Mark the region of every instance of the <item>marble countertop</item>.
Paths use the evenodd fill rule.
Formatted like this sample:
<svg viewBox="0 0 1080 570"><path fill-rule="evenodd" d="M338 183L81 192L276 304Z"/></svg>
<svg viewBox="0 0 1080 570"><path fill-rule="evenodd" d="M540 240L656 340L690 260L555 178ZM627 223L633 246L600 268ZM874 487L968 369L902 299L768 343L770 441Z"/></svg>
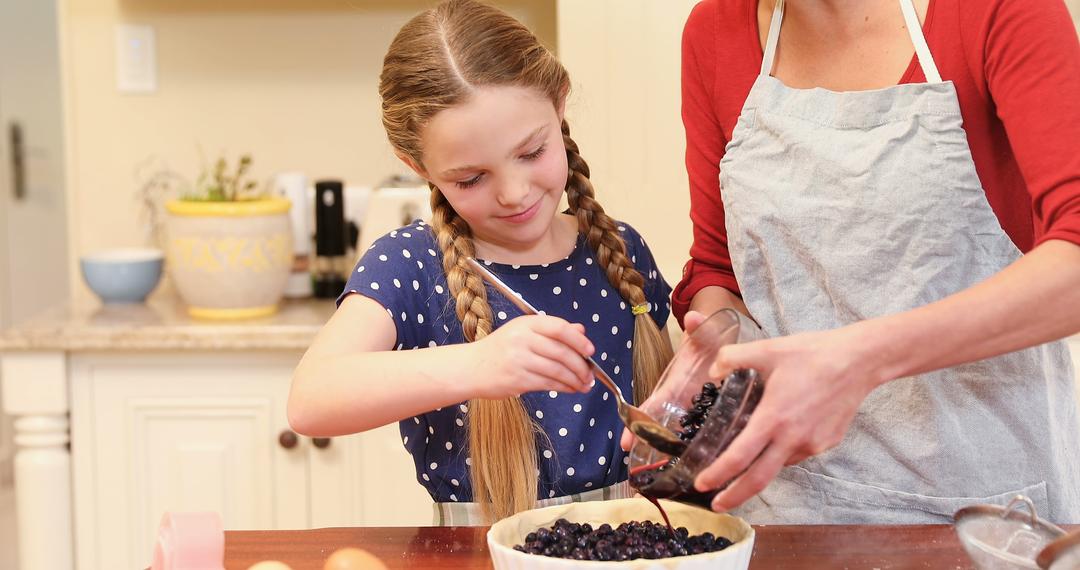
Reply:
<svg viewBox="0 0 1080 570"><path fill-rule="evenodd" d="M257 319L230 321L210 321L189 317L182 302L172 294L153 295L145 304L121 305L103 305L95 301L52 309L38 316L0 332L0 351L36 351L45 350L80 351L227 350L305 350L334 310L333 299L286 300L275 315Z"/></svg>

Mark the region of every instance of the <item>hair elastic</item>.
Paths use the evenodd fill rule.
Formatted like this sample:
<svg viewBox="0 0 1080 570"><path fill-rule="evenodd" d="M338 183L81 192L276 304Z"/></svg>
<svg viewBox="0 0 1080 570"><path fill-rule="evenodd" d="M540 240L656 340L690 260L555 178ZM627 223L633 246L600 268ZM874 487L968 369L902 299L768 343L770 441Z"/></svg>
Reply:
<svg viewBox="0 0 1080 570"><path fill-rule="evenodd" d="M637 316L649 312L649 304L647 303L637 305L633 306L631 310L633 315Z"/></svg>

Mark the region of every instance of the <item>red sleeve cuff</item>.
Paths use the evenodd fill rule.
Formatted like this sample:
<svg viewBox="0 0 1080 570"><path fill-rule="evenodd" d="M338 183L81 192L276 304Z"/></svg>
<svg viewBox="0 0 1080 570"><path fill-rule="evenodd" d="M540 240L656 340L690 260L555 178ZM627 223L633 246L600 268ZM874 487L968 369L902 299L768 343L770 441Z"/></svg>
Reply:
<svg viewBox="0 0 1080 570"><path fill-rule="evenodd" d="M1055 240L1067 241L1080 246L1080 227L1066 228L1055 227L1055 228L1043 235L1038 237L1034 245L1037 246L1046 241Z"/></svg>
<svg viewBox="0 0 1080 570"><path fill-rule="evenodd" d="M672 296L672 313L676 318L680 328L684 328L683 321L684 315L689 311L691 302L696 294L705 287L714 286L724 287L735 294L741 296L737 282L733 274L705 266L690 259L684 267L682 278L673 291Z"/></svg>

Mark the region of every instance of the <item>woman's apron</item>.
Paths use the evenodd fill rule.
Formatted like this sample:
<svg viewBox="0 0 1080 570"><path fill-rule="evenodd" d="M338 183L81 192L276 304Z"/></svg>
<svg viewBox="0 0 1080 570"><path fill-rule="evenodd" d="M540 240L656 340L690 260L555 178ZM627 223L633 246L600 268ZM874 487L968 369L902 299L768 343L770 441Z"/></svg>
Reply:
<svg viewBox="0 0 1080 570"><path fill-rule="evenodd" d="M1021 257L987 202L970 153L954 85L940 78L910 0L900 1L917 57L929 82L857 92L789 88L770 75L783 16L783 0L777 1L760 74L749 94L720 165L722 195L734 271L751 314L772 337L833 328L926 305L984 281ZM974 503L1003 503L1019 492L1031 498L1041 514L1059 522L1080 522L1080 432L1072 368L1064 342L1054 342L1002 356L887 383L872 392L862 404L843 442L836 448L784 469L768 488L735 512L755 523L947 523L958 508Z"/></svg>

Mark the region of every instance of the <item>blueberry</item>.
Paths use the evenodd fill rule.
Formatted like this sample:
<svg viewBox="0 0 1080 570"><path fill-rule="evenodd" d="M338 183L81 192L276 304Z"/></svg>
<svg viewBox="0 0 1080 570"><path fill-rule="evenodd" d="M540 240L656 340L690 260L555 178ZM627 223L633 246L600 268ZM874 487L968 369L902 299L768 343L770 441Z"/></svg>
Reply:
<svg viewBox="0 0 1080 570"><path fill-rule="evenodd" d="M728 539L708 533L691 536L686 526L671 530L665 525L652 521L630 521L619 524L614 530L609 524L603 524L595 529L588 523L575 523L562 518L548 528L542 528L528 534L524 545L514 545L515 550L532 554L579 560L623 561L643 558L656 559L721 550L732 544Z"/></svg>

